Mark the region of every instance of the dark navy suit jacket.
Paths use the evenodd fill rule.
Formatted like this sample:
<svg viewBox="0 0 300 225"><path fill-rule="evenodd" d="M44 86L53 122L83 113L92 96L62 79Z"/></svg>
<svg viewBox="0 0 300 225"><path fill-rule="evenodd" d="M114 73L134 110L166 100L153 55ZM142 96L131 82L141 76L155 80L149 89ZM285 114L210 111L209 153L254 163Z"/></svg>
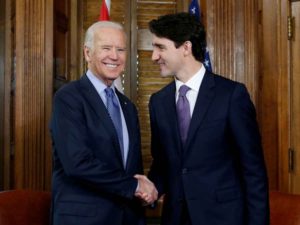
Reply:
<svg viewBox="0 0 300 225"><path fill-rule="evenodd" d="M255 109L244 85L210 73L206 72L203 79L196 102L191 121L186 144L182 146L179 134L176 112L175 93L176 89L174 81L158 92L152 95L149 105L152 134L152 150L153 162L149 175L150 179L154 182L158 189L160 195L165 194L162 219L162 225L175 225L179 224L183 202L185 202L193 225L269 225L268 184L260 136L257 124Z"/></svg>
<svg viewBox="0 0 300 225"><path fill-rule="evenodd" d="M134 196L138 181L132 176L143 173L140 140L139 126L136 107L125 96L116 91L123 111L129 134L129 149L126 169L123 165L117 134L105 106L93 85L85 75L79 80L67 84L56 93L54 100L54 107L51 125L51 131L53 142L53 208L53 225L106 225L110 224L117 225L144 225L143 211L140 203Z"/></svg>

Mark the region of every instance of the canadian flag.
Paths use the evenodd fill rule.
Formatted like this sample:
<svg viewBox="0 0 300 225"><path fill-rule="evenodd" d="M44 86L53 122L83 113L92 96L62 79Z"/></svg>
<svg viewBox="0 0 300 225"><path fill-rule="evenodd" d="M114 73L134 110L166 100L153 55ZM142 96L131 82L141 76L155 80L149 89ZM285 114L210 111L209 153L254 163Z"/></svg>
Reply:
<svg viewBox="0 0 300 225"><path fill-rule="evenodd" d="M109 0L102 0L102 2L100 10L100 14L98 19L99 21L103 21L110 20L110 9L111 1ZM118 77L114 82L114 86L122 93L123 93L123 89L122 82L120 77Z"/></svg>
<svg viewBox="0 0 300 225"><path fill-rule="evenodd" d="M110 11L110 0L102 0L102 4L100 10L100 14L98 20L101 21L110 20L110 15L109 17Z"/></svg>

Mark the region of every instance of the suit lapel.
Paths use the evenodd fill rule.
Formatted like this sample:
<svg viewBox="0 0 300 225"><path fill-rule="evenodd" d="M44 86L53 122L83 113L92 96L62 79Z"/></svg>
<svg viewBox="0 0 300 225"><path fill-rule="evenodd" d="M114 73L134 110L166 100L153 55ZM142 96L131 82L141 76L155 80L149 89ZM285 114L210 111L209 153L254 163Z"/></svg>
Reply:
<svg viewBox="0 0 300 225"><path fill-rule="evenodd" d="M109 133L114 137L114 141L113 142L115 146L116 152L119 157L120 163L123 164L122 159L122 157L119 143L116 131L115 130L114 126L106 108L106 107L101 98L97 92L95 88L86 75L83 75L79 81L79 85L80 87L78 89L89 104L91 108L95 111L95 113L101 121L101 122L105 128L105 131Z"/></svg>
<svg viewBox="0 0 300 225"><path fill-rule="evenodd" d="M126 164L126 170L128 167L128 165L131 165L131 161L133 156L133 149L131 149L131 143L133 143L133 141L134 135L138 135L132 132L134 129L133 125L135 124L132 120L132 115L129 109L128 108L128 101L116 88L116 93L118 97L122 110L127 128L128 134L129 144L128 148L128 152Z"/></svg>
<svg viewBox="0 0 300 225"><path fill-rule="evenodd" d="M212 74L208 72L206 72L199 90L195 106L191 120L189 129L188 133L188 137L186 142L185 149L188 149L190 143L198 128L201 124L209 106L215 94L213 87L214 87L214 79Z"/></svg>
<svg viewBox="0 0 300 225"><path fill-rule="evenodd" d="M167 120L169 125L169 130L168 134L170 134L174 139L174 141L177 147L177 153L180 155L182 151L182 148L178 124L178 121L176 107L176 101L175 97L176 91L175 81L168 86L168 87L165 91L165 95L162 96L161 107L164 113L164 117L158 119L163 120Z"/></svg>

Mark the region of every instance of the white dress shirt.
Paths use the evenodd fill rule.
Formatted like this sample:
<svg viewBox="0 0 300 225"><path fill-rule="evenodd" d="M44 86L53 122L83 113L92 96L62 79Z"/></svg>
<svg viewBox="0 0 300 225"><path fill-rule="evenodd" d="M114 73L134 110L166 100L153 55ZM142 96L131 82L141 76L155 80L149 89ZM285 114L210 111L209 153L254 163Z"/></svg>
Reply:
<svg viewBox="0 0 300 225"><path fill-rule="evenodd" d="M190 89L186 94L186 96L189 102L190 108L191 118L192 116L196 102L200 87L201 84L205 73L206 71L204 66L202 65L199 71L194 75L185 83L184 83L179 80L175 79L176 89L176 102L177 102L179 94L179 88L183 85L185 85L189 87Z"/></svg>
<svg viewBox="0 0 300 225"><path fill-rule="evenodd" d="M107 101L105 91L105 89L108 87L98 78L89 70L86 72L86 74L88 78L91 82L95 88L105 105L106 107L107 105ZM129 147L129 139L127 127L122 109L118 97L115 92L114 82L111 86L111 87L114 91L115 96L116 96L121 110L120 111L121 115L122 127L123 137L124 155L125 165L126 165Z"/></svg>

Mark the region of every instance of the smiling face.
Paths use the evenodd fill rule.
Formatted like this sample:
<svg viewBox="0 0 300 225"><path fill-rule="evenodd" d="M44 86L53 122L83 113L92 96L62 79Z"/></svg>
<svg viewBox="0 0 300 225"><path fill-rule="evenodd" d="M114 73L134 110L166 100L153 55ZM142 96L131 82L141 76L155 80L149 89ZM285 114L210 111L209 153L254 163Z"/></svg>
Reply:
<svg viewBox="0 0 300 225"><path fill-rule="evenodd" d="M152 43L153 47L152 60L160 66L160 70L161 76L165 77L166 76L175 75L175 76L179 73L182 68L182 64L184 59L184 50L182 46L178 48L176 48L174 42L166 38L160 38L154 35L153 36Z"/></svg>
<svg viewBox="0 0 300 225"><path fill-rule="evenodd" d="M88 64L88 68L90 69L93 74L103 81L106 85L110 86L115 79L117 79L124 70L126 61L126 38L124 33L122 30L114 28L102 28L95 31L94 35L93 46L90 48L85 45L84 50L85 58Z"/></svg>

